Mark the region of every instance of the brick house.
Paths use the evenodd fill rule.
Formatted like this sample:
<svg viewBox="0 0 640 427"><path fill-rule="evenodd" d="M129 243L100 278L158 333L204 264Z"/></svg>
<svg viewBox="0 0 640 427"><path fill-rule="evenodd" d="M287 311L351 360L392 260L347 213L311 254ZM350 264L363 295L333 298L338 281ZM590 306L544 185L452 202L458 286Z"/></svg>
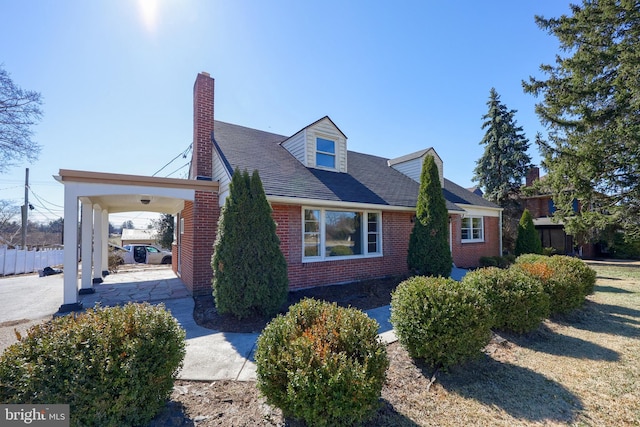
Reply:
<svg viewBox="0 0 640 427"><path fill-rule="evenodd" d="M501 208L443 177L443 161L432 147L393 160L348 150L346 135L326 116L304 127L292 135L281 135L214 120L214 79L206 73L199 73L194 86L194 129L193 156L190 173L190 179L218 182L218 191L197 191L193 201L187 201L177 216L173 268L195 295L211 292L212 271L210 264L220 210L228 193L232 173L236 169L259 172L267 198L272 207L282 251L287 261L290 290L408 273L407 256L409 237L413 226L422 162L428 154L436 159L450 220L450 245L455 265L459 267L476 267L481 256L501 255Z"/></svg>
<svg viewBox="0 0 640 427"><path fill-rule="evenodd" d="M572 255L577 255L587 258L593 258L596 254L596 246L592 244L586 244L578 245L573 236L565 232L563 221L553 220L553 215L556 209L551 193L545 191L541 191L536 194L532 194L527 196L521 196L523 208L528 209L532 216L534 225L539 234L543 248L554 248L557 254ZM532 167L527 173L525 183L525 187L533 187L536 181L541 180L539 167ZM581 207L578 200L573 200L573 211L578 212Z"/></svg>

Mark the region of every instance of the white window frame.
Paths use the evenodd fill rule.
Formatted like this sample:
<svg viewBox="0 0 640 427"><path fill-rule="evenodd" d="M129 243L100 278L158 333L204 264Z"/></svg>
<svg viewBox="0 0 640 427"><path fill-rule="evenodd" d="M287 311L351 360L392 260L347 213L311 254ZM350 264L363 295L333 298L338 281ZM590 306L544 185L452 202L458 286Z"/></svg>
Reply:
<svg viewBox="0 0 640 427"><path fill-rule="evenodd" d="M460 231L461 243L481 243L485 241L484 236L484 216L472 215L470 216L464 216L461 220L461 229ZM462 236L464 229L468 229L471 236L471 238L464 239ZM473 238L474 230L480 230L480 238ZM479 221L480 227L473 227L474 219ZM467 220L470 222L469 227L465 227L465 221Z"/></svg>
<svg viewBox="0 0 640 427"><path fill-rule="evenodd" d="M357 259L379 257L383 257L382 211L376 210L364 210L355 208L341 207L333 207L323 208L315 206L303 206L301 211L302 217L301 223L302 239L301 243L302 251L302 261L306 263L311 262L335 261ZM335 256L330 256L326 254L326 211L351 212L356 212L361 214L363 219L361 238L361 246L364 253L357 255ZM305 256L305 210L319 211L319 234L320 252L318 256ZM377 252L368 252L368 236L374 233L370 233L368 227L368 214L376 214L377 218Z"/></svg>
<svg viewBox="0 0 640 427"><path fill-rule="evenodd" d="M315 135L315 163L317 168L322 169L333 170L337 170L337 158L338 144L336 140L332 138L321 136L323 135ZM334 152L322 151L318 149L318 140L320 139L327 141L333 142L333 146ZM318 154L333 157L333 167L318 164Z"/></svg>

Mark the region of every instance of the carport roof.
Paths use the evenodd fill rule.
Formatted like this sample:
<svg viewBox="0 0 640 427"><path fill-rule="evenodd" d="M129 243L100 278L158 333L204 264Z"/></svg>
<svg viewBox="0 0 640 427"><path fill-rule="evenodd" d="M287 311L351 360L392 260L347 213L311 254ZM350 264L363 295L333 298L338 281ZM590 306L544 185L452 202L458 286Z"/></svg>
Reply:
<svg viewBox="0 0 640 427"><path fill-rule="evenodd" d="M147 211L163 213L174 213L179 211L184 200L193 200L193 194L197 191L218 192L218 181L194 180L96 172L75 170L60 169L59 174L53 177L63 184L76 184L82 187L76 194L80 197L85 197L112 213L130 211ZM142 200L150 200L145 205Z"/></svg>

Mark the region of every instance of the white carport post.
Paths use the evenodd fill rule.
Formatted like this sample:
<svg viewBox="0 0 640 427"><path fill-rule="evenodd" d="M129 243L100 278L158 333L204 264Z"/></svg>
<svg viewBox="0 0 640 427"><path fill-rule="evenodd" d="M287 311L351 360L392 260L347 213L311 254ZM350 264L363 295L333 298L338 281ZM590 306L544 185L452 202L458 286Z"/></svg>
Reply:
<svg viewBox="0 0 640 427"><path fill-rule="evenodd" d="M82 268L80 294L87 294L95 292L92 286L92 252L93 218L93 206L90 200L81 197L81 266Z"/></svg>
<svg viewBox="0 0 640 427"><path fill-rule="evenodd" d="M60 312L68 312L81 309L83 307L78 302L78 202L78 196L72 185L65 185L64 190L64 254L63 303L59 309Z"/></svg>
<svg viewBox="0 0 640 427"><path fill-rule="evenodd" d="M95 204L93 207L93 219L94 223L93 232L93 278L92 283L94 284L103 282L102 277L102 272L101 265L102 267L103 247L102 241L103 235L102 218L102 210L99 204Z"/></svg>
<svg viewBox="0 0 640 427"><path fill-rule="evenodd" d="M102 209L102 258L100 266L103 277L109 274L108 265L108 255L109 253L108 248L109 226L108 216L109 214L106 209Z"/></svg>

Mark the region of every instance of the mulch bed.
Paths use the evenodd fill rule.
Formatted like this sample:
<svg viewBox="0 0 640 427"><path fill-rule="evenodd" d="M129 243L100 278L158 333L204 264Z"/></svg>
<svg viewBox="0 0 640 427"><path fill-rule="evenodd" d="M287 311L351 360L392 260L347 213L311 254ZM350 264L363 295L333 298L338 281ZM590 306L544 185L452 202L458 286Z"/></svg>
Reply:
<svg viewBox="0 0 640 427"><path fill-rule="evenodd" d="M289 292L288 299L280 313L285 313L290 306L305 298L313 298L330 302L334 302L343 307L352 307L362 310L366 310L389 305L391 300L391 293L405 277L390 277L388 278L363 281L340 285L325 286ZM195 296L194 318L197 324L206 328L222 332L232 332L245 333L260 332L272 318L255 315L249 318L239 321L231 315L222 315L217 312L214 300L212 295Z"/></svg>

